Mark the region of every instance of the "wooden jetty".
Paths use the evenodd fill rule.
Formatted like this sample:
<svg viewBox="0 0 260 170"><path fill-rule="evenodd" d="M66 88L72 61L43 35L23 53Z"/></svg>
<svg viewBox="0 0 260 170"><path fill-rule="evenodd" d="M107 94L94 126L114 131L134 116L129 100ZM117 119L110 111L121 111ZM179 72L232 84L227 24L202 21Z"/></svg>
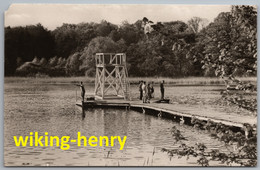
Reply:
<svg viewBox="0 0 260 170"><path fill-rule="evenodd" d="M95 57L96 63L96 72L95 87L94 94L90 97L92 95L87 95L89 98L85 101L75 104L82 107L82 112L84 116L84 110L91 108L108 108L108 107L116 109L122 108L131 109L142 113L155 115L156 116L166 118L177 121L183 121L187 124L192 124L194 119L201 121L199 122L207 123L209 120L214 123L220 123L225 126L227 126L236 131L243 129L245 123L248 124L253 125L256 118L243 117L242 115L233 114L225 113L214 110L204 110L201 108L189 107L177 104L160 103L153 101L150 103L144 103L137 99L131 99L130 94L130 84L128 81L127 65L126 60L126 55L123 53L97 53ZM77 95L76 100L77 102Z"/></svg>
<svg viewBox="0 0 260 170"><path fill-rule="evenodd" d="M178 121L179 121L184 118L185 122L185 123L190 124L192 118L195 118L204 122L210 121L216 123L220 123L226 126L231 127L235 130L240 130L244 127L243 123L253 124L252 121L245 122L243 121L248 120L242 118L241 121L235 121L231 119L228 118L229 115L224 116L219 113L215 113L211 114L209 113L205 115L201 114L201 112L206 112L204 111L199 112L198 110L189 108L179 109L181 108L174 104L159 103L155 103L157 102L153 101L150 103L142 103L142 101L135 99L137 100L126 100L113 98L101 99L97 98L94 100L89 100L75 104L78 106L82 107L83 110L94 108L100 108L129 109L137 111L142 113L149 114Z"/></svg>

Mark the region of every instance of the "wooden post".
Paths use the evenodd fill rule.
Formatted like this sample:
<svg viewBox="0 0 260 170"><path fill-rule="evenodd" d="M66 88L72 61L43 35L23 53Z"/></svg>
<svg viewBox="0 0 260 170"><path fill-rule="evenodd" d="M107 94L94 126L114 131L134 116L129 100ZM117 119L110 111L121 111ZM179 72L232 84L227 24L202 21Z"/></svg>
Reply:
<svg viewBox="0 0 260 170"><path fill-rule="evenodd" d="M96 72L95 85L95 89L94 94L97 95L98 88L99 80L98 81L99 77L99 70L98 69L100 68L96 68Z"/></svg>
<svg viewBox="0 0 260 170"><path fill-rule="evenodd" d="M105 71L106 69L104 65L102 72L102 83L101 81L102 89L102 93L101 91L102 95L102 99L104 99L105 91L105 78L106 78L105 76L106 72Z"/></svg>
<svg viewBox="0 0 260 170"><path fill-rule="evenodd" d="M119 83L118 85L119 79L118 75L119 73L119 68L120 67L116 66L116 73L115 71L116 76L115 74L116 80L116 94L118 97L119 93Z"/></svg>
<svg viewBox="0 0 260 170"><path fill-rule="evenodd" d="M85 109L84 105L84 101L82 101L82 119L86 118L85 117L85 110L83 109Z"/></svg>
<svg viewBox="0 0 260 170"><path fill-rule="evenodd" d="M82 101L82 115L84 112L84 101Z"/></svg>

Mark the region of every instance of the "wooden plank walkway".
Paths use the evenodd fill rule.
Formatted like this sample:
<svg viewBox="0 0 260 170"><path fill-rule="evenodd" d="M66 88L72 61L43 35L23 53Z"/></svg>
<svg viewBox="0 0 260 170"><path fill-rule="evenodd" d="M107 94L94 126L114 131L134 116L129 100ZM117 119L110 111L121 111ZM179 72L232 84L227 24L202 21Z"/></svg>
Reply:
<svg viewBox="0 0 260 170"><path fill-rule="evenodd" d="M217 123L221 123L228 126L232 126L242 128L244 123L247 123L251 125L256 124L257 124L257 118L252 116L247 116L239 115L235 113L231 114L231 113L220 112L212 109L198 108L195 107L177 104L156 103L153 101L150 103L142 103L142 101L138 100L134 100L128 101L120 99L110 99L102 100L98 99L100 100L93 100L85 101L84 104L84 108L93 107L111 107L115 108L122 107L127 107L129 108L143 110L141 109L147 110L147 109L151 111L158 112L158 115L161 111L162 112L176 116L187 118L191 118L194 117L199 120L208 121L209 119L213 122ZM77 103L77 105L82 107L82 103Z"/></svg>

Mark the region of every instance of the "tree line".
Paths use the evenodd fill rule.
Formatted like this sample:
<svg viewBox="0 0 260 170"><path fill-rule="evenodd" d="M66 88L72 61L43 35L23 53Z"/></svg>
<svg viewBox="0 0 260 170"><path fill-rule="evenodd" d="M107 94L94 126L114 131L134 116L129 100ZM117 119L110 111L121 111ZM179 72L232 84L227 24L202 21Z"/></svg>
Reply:
<svg viewBox="0 0 260 170"><path fill-rule="evenodd" d="M153 77L157 76L174 77L197 76L231 76L236 75L243 76L247 74L256 75L256 8L252 6L232 6L231 12L224 12L219 14L214 21L208 24L206 19L195 17L191 18L187 23L181 21L161 22L156 23L156 24L144 17L132 24L124 21L119 25L113 24L104 20L99 23L64 24L52 31L39 24L22 27L5 27L5 76L32 76L37 73L44 74L51 76L94 76L95 72L95 67L94 54L99 52L104 53L126 53L129 73L130 76L149 76ZM150 30L146 33L144 23L149 20Z"/></svg>

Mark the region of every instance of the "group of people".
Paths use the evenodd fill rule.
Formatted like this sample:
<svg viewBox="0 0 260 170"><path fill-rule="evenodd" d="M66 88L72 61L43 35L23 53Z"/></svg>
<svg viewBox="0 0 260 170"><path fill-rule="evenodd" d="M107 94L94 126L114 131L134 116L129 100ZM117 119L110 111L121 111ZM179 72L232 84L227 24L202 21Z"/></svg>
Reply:
<svg viewBox="0 0 260 170"><path fill-rule="evenodd" d="M146 82L144 81L140 81L139 83L140 99L141 101L142 99L143 103L150 103L150 101L153 97L154 99L154 91L155 93L153 85L154 84L152 81L151 85L149 82L146 86ZM82 101L84 101L85 95L85 89L83 83L84 82L79 82L81 83L76 85L79 86L81 90L81 93ZM164 100L164 79L160 84L161 100Z"/></svg>
<svg viewBox="0 0 260 170"><path fill-rule="evenodd" d="M144 104L145 103L150 103L150 101L153 97L154 99L154 91L155 93L153 85L154 84L152 81L151 85L149 82L146 86L146 82L144 81L140 81L139 84L140 100L142 100ZM161 99L162 101L164 98L164 80L160 83Z"/></svg>

